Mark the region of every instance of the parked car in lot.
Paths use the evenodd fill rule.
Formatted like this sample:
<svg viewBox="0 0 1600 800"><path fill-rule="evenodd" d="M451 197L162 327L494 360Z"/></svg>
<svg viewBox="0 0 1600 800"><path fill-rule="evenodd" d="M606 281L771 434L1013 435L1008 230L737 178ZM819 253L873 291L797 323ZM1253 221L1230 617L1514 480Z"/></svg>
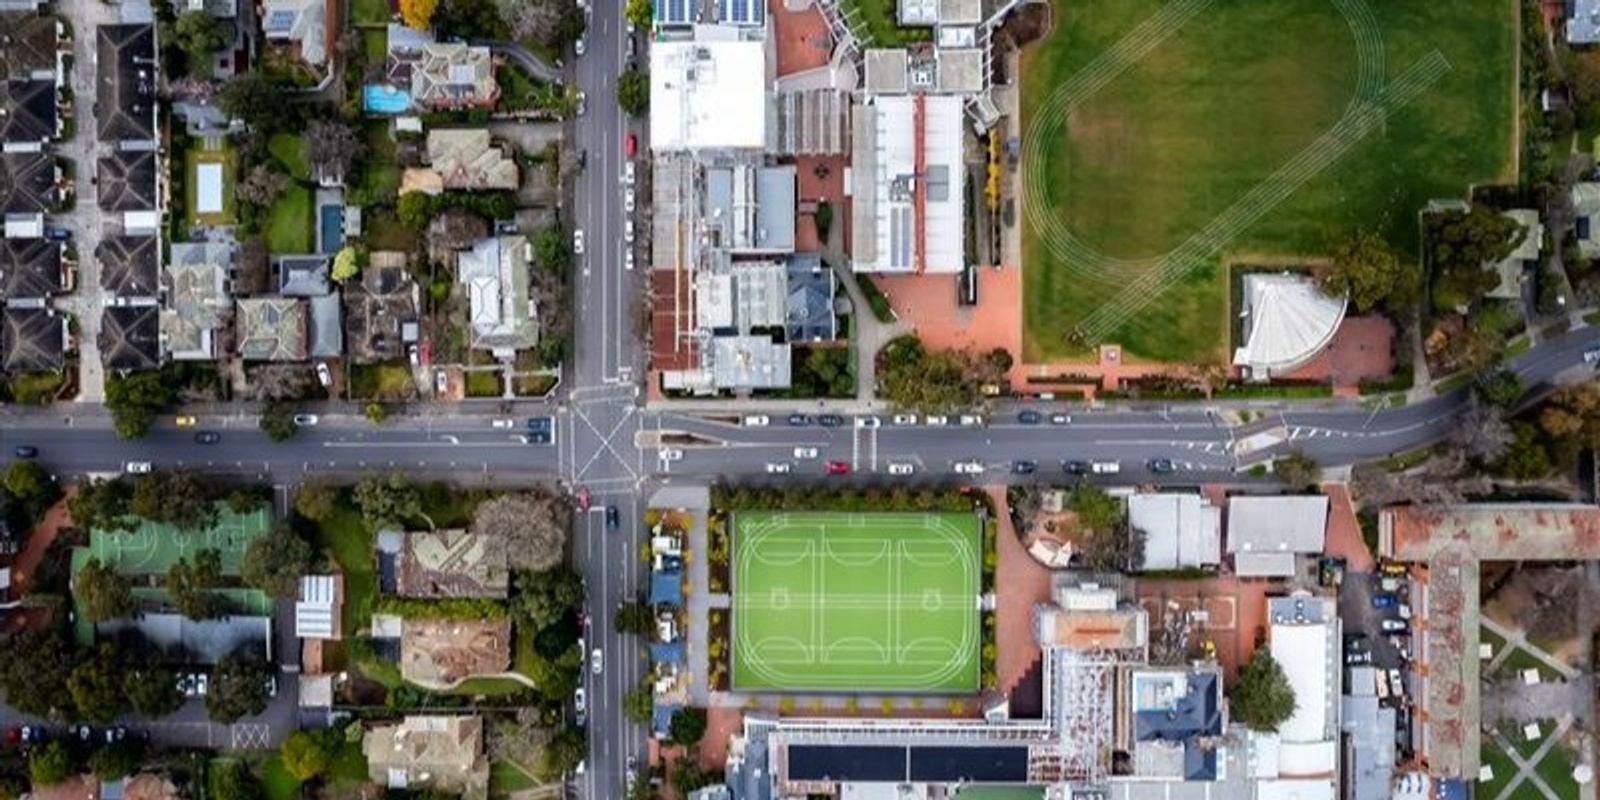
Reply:
<svg viewBox="0 0 1600 800"><path fill-rule="evenodd" d="M1408 625L1406 621L1397 619L1384 619L1380 621L1380 629L1385 632L1392 633L1398 633L1408 631Z"/></svg>
<svg viewBox="0 0 1600 800"><path fill-rule="evenodd" d="M1028 425L1036 425L1041 423L1043 419L1042 415L1038 412L1033 410L1024 410L1018 414L1018 421L1023 424Z"/></svg>
<svg viewBox="0 0 1600 800"><path fill-rule="evenodd" d="M895 476L904 476L913 474L915 470L914 465L910 463L900 462L890 462L887 468L888 474Z"/></svg>
<svg viewBox="0 0 1600 800"><path fill-rule="evenodd" d="M770 462L766 464L766 472L769 474L786 474L791 472L791 465L786 462Z"/></svg>
<svg viewBox="0 0 1600 800"><path fill-rule="evenodd" d="M1078 460L1067 460L1062 462L1062 468L1065 473L1075 475L1083 475L1087 473L1089 469L1089 463Z"/></svg>
<svg viewBox="0 0 1600 800"><path fill-rule="evenodd" d="M825 427L838 427L843 425L844 421L842 416L835 414L825 414L819 416L817 420L819 424Z"/></svg>
<svg viewBox="0 0 1600 800"><path fill-rule="evenodd" d="M576 502L577 510L581 513L586 513L591 507L592 500L590 490L586 487L579 489L576 496Z"/></svg>
<svg viewBox="0 0 1600 800"><path fill-rule="evenodd" d="M812 420L808 415L796 413L797 414L790 414L787 418L787 423L792 426L802 427L811 424Z"/></svg>
<svg viewBox="0 0 1600 800"><path fill-rule="evenodd" d="M134 461L125 463L125 472L129 474L146 474L152 472L152 464L148 461Z"/></svg>
<svg viewBox="0 0 1600 800"><path fill-rule="evenodd" d="M957 462L953 466L953 470L959 474L981 474L985 472L985 467L981 462L974 460Z"/></svg>
<svg viewBox="0 0 1600 800"><path fill-rule="evenodd" d="M818 448L801 446L794 449L793 453L795 458L800 459L814 459L818 457Z"/></svg>
<svg viewBox="0 0 1600 800"><path fill-rule="evenodd" d="M1397 602L1396 596L1392 594L1382 593L1372 595L1372 605L1376 608L1389 608L1395 606Z"/></svg>
<svg viewBox="0 0 1600 800"><path fill-rule="evenodd" d="M895 414L892 419L893 425L916 425L918 420L917 416L913 414Z"/></svg>
<svg viewBox="0 0 1600 800"><path fill-rule="evenodd" d="M829 461L826 465L826 473L830 475L841 475L848 474L850 470L849 463L841 461Z"/></svg>

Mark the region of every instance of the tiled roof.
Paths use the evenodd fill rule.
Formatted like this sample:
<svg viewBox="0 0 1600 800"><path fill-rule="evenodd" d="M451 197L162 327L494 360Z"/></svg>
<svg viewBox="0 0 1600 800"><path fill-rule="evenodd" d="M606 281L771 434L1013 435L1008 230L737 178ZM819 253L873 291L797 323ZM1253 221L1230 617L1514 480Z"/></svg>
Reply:
<svg viewBox="0 0 1600 800"><path fill-rule="evenodd" d="M62 269L62 245L44 239L0 239L0 299L37 298L47 297L64 289Z"/></svg>
<svg viewBox="0 0 1600 800"><path fill-rule="evenodd" d="M56 87L54 81L49 79L13 79L0 84L0 107L5 113L0 122L0 141L10 144L41 143L51 139L56 135L57 121Z"/></svg>
<svg viewBox="0 0 1600 800"><path fill-rule="evenodd" d="M96 29L98 57L97 68L97 134L101 141L147 141L155 139L154 120L157 78L153 26L149 24L126 24L122 25L101 25Z"/></svg>
<svg viewBox="0 0 1600 800"><path fill-rule="evenodd" d="M249 361L301 361L308 357L308 306L304 299L276 297L238 299L236 312L237 354L243 359Z"/></svg>
<svg viewBox="0 0 1600 800"><path fill-rule="evenodd" d="M43 77L56 71L57 64L56 57L58 48L57 23L54 17L35 13L0 12L0 29L6 32L0 40L0 77L11 78Z"/></svg>
<svg viewBox="0 0 1600 800"><path fill-rule="evenodd" d="M114 212L127 211L148 211L157 209L156 188L157 158L153 151L119 151L112 155L100 158L98 162L98 203L101 210Z"/></svg>
<svg viewBox="0 0 1600 800"><path fill-rule="evenodd" d="M7 308L3 312L3 366L6 371L12 373L54 371L59 370L65 365L66 319L47 308Z"/></svg>
<svg viewBox="0 0 1600 800"><path fill-rule="evenodd" d="M43 153L7 153L0 156L0 213L39 213L48 211L55 201L55 158Z"/></svg>
<svg viewBox="0 0 1600 800"><path fill-rule="evenodd" d="M152 237L109 236L101 240L95 251L100 267L100 279L101 287L115 296L124 297L157 297L160 292L156 239Z"/></svg>
<svg viewBox="0 0 1600 800"><path fill-rule="evenodd" d="M159 366L161 353L159 307L154 305L136 306L112 306L104 309L97 341L103 365L108 369L123 371L154 369Z"/></svg>

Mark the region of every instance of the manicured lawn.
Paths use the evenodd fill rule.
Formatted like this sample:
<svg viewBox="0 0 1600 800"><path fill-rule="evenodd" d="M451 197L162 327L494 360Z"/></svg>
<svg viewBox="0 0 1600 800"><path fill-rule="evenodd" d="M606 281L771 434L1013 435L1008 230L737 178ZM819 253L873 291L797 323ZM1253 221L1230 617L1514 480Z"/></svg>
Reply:
<svg viewBox="0 0 1600 800"><path fill-rule="evenodd" d="M503 384L500 371L469 371L464 373L467 395L474 397L491 397L500 396L503 391Z"/></svg>
<svg viewBox="0 0 1600 800"><path fill-rule="evenodd" d="M279 132L268 139L268 151L290 177L299 180L309 180L309 168L304 157L302 140L292 134Z"/></svg>
<svg viewBox="0 0 1600 800"><path fill-rule="evenodd" d="M312 248L314 227L312 216L313 193L307 187L297 184L292 184L270 208L263 233L269 251L276 254L310 253Z"/></svg>
<svg viewBox="0 0 1600 800"><path fill-rule="evenodd" d="M529 397L543 396L552 390L558 381L555 375L521 375L513 378L514 390L518 396Z"/></svg>
<svg viewBox="0 0 1600 800"><path fill-rule="evenodd" d="M1025 214L1025 358L1031 361L1080 355L1070 336L1081 323L1115 298L1156 259L1179 248L1329 129L1341 116L1357 89L1356 38L1333 3L1307 7L1257 0L1217 4L1190 18L1116 77L1079 101L1060 124L1033 127L1053 95L1167 3L1156 0L1091 0L1057 7L1052 38L1023 52L1025 144L1047 142L1042 160L1023 163L1038 176L1027 184L1048 211L1055 242L1077 248L1070 264L1046 246L1040 222ZM1359 228L1377 228L1408 258L1416 251L1416 212L1429 198L1461 195L1470 184L1511 179L1515 35L1514 4L1487 2L1460 8L1411 3L1371 3L1366 35L1380 35L1388 81L1436 49L1452 68L1416 99L1297 188L1225 233L1184 261L1194 268L1124 322L1102 333L1136 359L1217 363L1227 355L1227 292L1220 266L1240 258L1296 260L1326 252L1328 244Z"/></svg>
<svg viewBox="0 0 1600 800"><path fill-rule="evenodd" d="M341 568L345 579L345 600L342 612L343 630L357 631L367 628L376 593L376 578L372 536L346 494L331 515L318 523L316 544L331 555Z"/></svg>
<svg viewBox="0 0 1600 800"><path fill-rule="evenodd" d="M369 24L376 25L385 25L390 21L391 17L387 0L352 0L350 8L351 22L357 25Z"/></svg>
<svg viewBox="0 0 1600 800"><path fill-rule="evenodd" d="M409 396L415 389L411 370L409 365L403 362L392 362L366 365L352 365L349 372L348 396L352 399L369 399L388 400L399 399Z"/></svg>
<svg viewBox="0 0 1600 800"><path fill-rule="evenodd" d="M382 28L371 28L360 31L363 45L363 52L368 64L382 64L386 62L387 56L387 30ZM356 7L360 7L362 3L358 0Z"/></svg>
<svg viewBox="0 0 1600 800"><path fill-rule="evenodd" d="M1481 798L1497 798L1502 790L1517 772L1517 768L1507 753L1492 738L1485 736L1480 749L1480 762L1490 767L1495 775L1492 781L1476 782L1474 796Z"/></svg>
<svg viewBox="0 0 1600 800"><path fill-rule="evenodd" d="M1572 754L1564 744L1556 743L1534 769L1553 790L1556 797L1563 798L1574 798L1582 796L1579 785L1572 776L1573 764Z"/></svg>
<svg viewBox="0 0 1600 800"><path fill-rule="evenodd" d="M210 151L201 149L199 142L195 142L185 152L184 198L188 225L230 225L236 223L236 206L234 189L236 184L237 158L233 148L226 146L222 150ZM199 213L197 203L197 193L200 182L199 170L201 165L221 165L221 211Z"/></svg>
<svg viewBox="0 0 1600 800"><path fill-rule="evenodd" d="M1445 378L1439 381L1435 385L1435 392L1438 394L1447 394L1463 388L1470 384L1474 377L1471 373L1459 373Z"/></svg>
<svg viewBox="0 0 1600 800"><path fill-rule="evenodd" d="M1501 675L1521 683L1523 671L1527 669L1535 669L1538 673L1542 682L1564 682L1565 678L1558 672L1520 646L1509 652L1501 663L1497 671Z"/></svg>
<svg viewBox="0 0 1600 800"><path fill-rule="evenodd" d="M852 29L857 36L867 40L865 45L881 47L895 47L930 39L930 31L926 28L900 28L896 19L896 4L894 0L843 0L840 11L852 21Z"/></svg>
<svg viewBox="0 0 1600 800"><path fill-rule="evenodd" d="M287 771L278 755L273 755L265 762L260 771L263 793L266 800L293 800L297 795L302 782Z"/></svg>
<svg viewBox="0 0 1600 800"><path fill-rule="evenodd" d="M1531 337L1524 335L1512 339L1507 345L1504 355L1504 359L1512 359L1524 353L1531 348Z"/></svg>
<svg viewBox="0 0 1600 800"><path fill-rule="evenodd" d="M1486 626L1479 626L1479 638L1480 644L1489 644L1492 648L1492 652L1494 656L1498 656L1505 647L1505 640Z"/></svg>
<svg viewBox="0 0 1600 800"><path fill-rule="evenodd" d="M370 120L362 124L362 133L367 146L367 151L359 184L361 199L365 204L379 204L395 199L400 183L400 173L396 158L396 145L390 134L387 121Z"/></svg>
<svg viewBox="0 0 1600 800"><path fill-rule="evenodd" d="M500 760L491 763L489 790L492 796L505 796L515 792L524 791L536 787L539 783L519 765L510 761Z"/></svg>

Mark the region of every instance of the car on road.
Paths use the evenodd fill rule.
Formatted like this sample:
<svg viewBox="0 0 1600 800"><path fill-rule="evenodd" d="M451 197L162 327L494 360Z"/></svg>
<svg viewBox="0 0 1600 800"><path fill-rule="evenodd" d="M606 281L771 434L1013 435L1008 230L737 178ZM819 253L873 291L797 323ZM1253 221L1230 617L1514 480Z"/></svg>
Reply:
<svg viewBox="0 0 1600 800"><path fill-rule="evenodd" d="M63 228L52 226L46 226L44 230L44 235L47 240L55 242L64 242L69 241L72 237L71 231Z"/></svg>
<svg viewBox="0 0 1600 800"><path fill-rule="evenodd" d="M526 420L526 425L529 430L538 431L549 433L552 429L553 421L550 417L533 417Z"/></svg>
<svg viewBox="0 0 1600 800"><path fill-rule="evenodd" d="M624 137L624 152L626 157L633 158L637 152L637 135L631 132L627 132Z"/></svg>
<svg viewBox="0 0 1600 800"><path fill-rule="evenodd" d="M828 461L825 467L827 475L841 475L848 474L850 470L849 464L842 461Z"/></svg>
<svg viewBox="0 0 1600 800"><path fill-rule="evenodd" d="M579 228L574 230L573 235L573 243L572 250L575 255L583 255L585 251L585 247L584 242L585 238L583 229Z"/></svg>
<svg viewBox="0 0 1600 800"><path fill-rule="evenodd" d="M791 426L806 426L812 423L812 419L807 414L790 414L787 418L787 424Z"/></svg>
<svg viewBox="0 0 1600 800"><path fill-rule="evenodd" d="M1089 468L1089 463L1079 460L1067 460L1062 462L1062 468L1065 473L1075 475L1083 475L1087 473Z"/></svg>
<svg viewBox="0 0 1600 800"><path fill-rule="evenodd" d="M16 458L23 459L32 459L38 457L39 451L37 447L29 445L19 445L14 448L14 454Z"/></svg>
<svg viewBox="0 0 1600 800"><path fill-rule="evenodd" d="M791 465L786 462L768 462L765 467L767 474L788 474L791 470Z"/></svg>
<svg viewBox="0 0 1600 800"><path fill-rule="evenodd" d="M315 414L296 414L293 418L294 423L298 426L305 427L316 426L319 422L319 416Z"/></svg>
<svg viewBox="0 0 1600 800"><path fill-rule="evenodd" d="M1063 425L1070 424L1071 418L1068 414L1051 414L1050 421L1052 425Z"/></svg>
<svg viewBox="0 0 1600 800"><path fill-rule="evenodd" d="M507 418L493 420L491 424L494 429L511 429L515 427L515 421Z"/></svg>
<svg viewBox="0 0 1600 800"><path fill-rule="evenodd" d="M624 194L624 209L625 213L632 214L635 210L635 202L636 198L634 189L630 186L625 189Z"/></svg>
<svg viewBox="0 0 1600 800"><path fill-rule="evenodd" d="M929 426L945 426L949 424L949 417L942 415L930 415L924 418L924 423Z"/></svg>
<svg viewBox="0 0 1600 800"><path fill-rule="evenodd" d="M1157 474L1169 474L1175 472L1175 465L1170 459L1160 458L1149 460L1147 466L1151 472Z"/></svg>
<svg viewBox="0 0 1600 800"><path fill-rule="evenodd" d="M877 417L871 415L866 417L858 417L855 421L856 428L866 428L875 429L881 427L881 420Z"/></svg>
<svg viewBox="0 0 1600 800"><path fill-rule="evenodd" d="M985 466L980 462L974 460L968 461L956 462L953 466L953 470L959 474L981 474L985 472Z"/></svg>
<svg viewBox="0 0 1600 800"><path fill-rule="evenodd" d="M620 516L617 508L613 505L608 505L605 510L605 522L608 529L614 530L618 528L620 524Z"/></svg>
<svg viewBox="0 0 1600 800"><path fill-rule="evenodd" d="M584 55L586 51L586 44L584 39L578 38L574 44L575 54L580 57Z"/></svg>
<svg viewBox="0 0 1600 800"><path fill-rule="evenodd" d="M129 474L146 474L152 472L152 464L148 461L133 461L125 463L125 472Z"/></svg>
<svg viewBox="0 0 1600 800"><path fill-rule="evenodd" d="M660 457L662 461L672 462L682 460L684 456L683 450L676 448L662 448L660 451Z"/></svg>
<svg viewBox="0 0 1600 800"><path fill-rule="evenodd" d="M1403 632L1408 630L1408 625L1406 621L1397 619L1382 619L1380 622L1380 628L1383 632L1390 633L1396 633Z"/></svg>
<svg viewBox="0 0 1600 800"><path fill-rule="evenodd" d="M814 459L818 457L818 449L814 447L799 446L793 449L794 457L798 459Z"/></svg>
<svg viewBox="0 0 1600 800"><path fill-rule="evenodd" d="M576 95L576 116L583 116L586 112L586 93L580 90Z"/></svg>
<svg viewBox="0 0 1600 800"><path fill-rule="evenodd" d="M1032 410L1024 410L1018 414L1018 420L1021 424L1028 425L1035 425L1040 424L1043 420L1043 416L1039 412Z"/></svg>
<svg viewBox="0 0 1600 800"><path fill-rule="evenodd" d="M315 366L315 370L319 383L325 388L331 387L332 380L331 377L331 372L327 364L318 362Z"/></svg>
<svg viewBox="0 0 1600 800"><path fill-rule="evenodd" d="M586 711L586 693L585 688L580 686L574 691L574 707L577 712L582 713Z"/></svg>
<svg viewBox="0 0 1600 800"><path fill-rule="evenodd" d="M1585 363L1592 364L1600 364L1600 348L1593 348L1585 350L1582 357Z"/></svg>
<svg viewBox="0 0 1600 800"><path fill-rule="evenodd" d="M894 425L913 426L917 424L918 419L916 415L912 414L898 414L893 416L892 421Z"/></svg>
<svg viewBox="0 0 1600 800"><path fill-rule="evenodd" d="M632 271L635 266L635 260L634 251L631 247L624 250L624 266L627 271Z"/></svg>
<svg viewBox="0 0 1600 800"><path fill-rule="evenodd" d="M842 416L835 414L824 414L817 417L818 423L825 427L838 427L842 425L844 421Z"/></svg>
<svg viewBox="0 0 1600 800"><path fill-rule="evenodd" d="M635 171L634 162L625 160L623 172L623 182L627 185L633 185L635 181Z"/></svg>
<svg viewBox="0 0 1600 800"><path fill-rule="evenodd" d="M197 418L191 415L180 415L175 418L175 423L177 427L192 427L196 425L198 421Z"/></svg>
<svg viewBox="0 0 1600 800"><path fill-rule="evenodd" d="M1120 472L1120 466L1119 462L1113 461L1095 461L1091 463L1091 471L1095 474L1116 474Z"/></svg>
<svg viewBox="0 0 1600 800"><path fill-rule="evenodd" d="M635 237L634 224L631 218L624 219L624 241L628 244L633 244Z"/></svg>
<svg viewBox="0 0 1600 800"><path fill-rule="evenodd" d="M221 437L219 432L214 431L202 431L196 433L194 438L197 443L209 445L218 443Z"/></svg>
<svg viewBox="0 0 1600 800"><path fill-rule="evenodd" d="M1017 460L1012 463L1011 471L1015 474L1031 474L1037 471L1037 462L1032 460Z"/></svg>
<svg viewBox="0 0 1600 800"><path fill-rule="evenodd" d="M598 675L602 673L603 667L603 657L602 652L598 647L592 651L590 660L592 673Z"/></svg>
<svg viewBox="0 0 1600 800"><path fill-rule="evenodd" d="M742 425L749 427L767 427L770 423L770 418L766 415L747 415L742 418Z"/></svg>
<svg viewBox="0 0 1600 800"><path fill-rule="evenodd" d="M904 476L913 474L915 470L914 465L910 463L900 462L890 462L887 468L888 474L895 476Z"/></svg>
<svg viewBox="0 0 1600 800"><path fill-rule="evenodd" d="M959 419L959 424L964 427L974 427L983 425L984 421L982 417L978 415L961 415Z"/></svg>
<svg viewBox="0 0 1600 800"><path fill-rule="evenodd" d="M582 513L586 513L591 507L592 503L590 491L585 487L579 490L576 496L576 501L577 509Z"/></svg>
<svg viewBox="0 0 1600 800"><path fill-rule="evenodd" d="M1395 595L1386 593L1374 594L1371 599L1372 605L1376 608L1389 608L1394 607L1397 603L1397 598Z"/></svg>

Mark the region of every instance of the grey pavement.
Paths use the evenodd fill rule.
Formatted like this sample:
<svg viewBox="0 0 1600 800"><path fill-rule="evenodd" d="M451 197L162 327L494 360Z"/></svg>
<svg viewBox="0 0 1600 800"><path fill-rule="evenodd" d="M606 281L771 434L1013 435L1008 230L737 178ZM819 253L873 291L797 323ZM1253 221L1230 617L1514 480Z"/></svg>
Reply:
<svg viewBox="0 0 1600 800"><path fill-rule="evenodd" d="M565 76L560 69L547 64L539 57L519 44L512 42L489 40L472 41L473 45L489 47L494 53L506 56L514 61L532 76L538 80L555 83L563 82Z"/></svg>

